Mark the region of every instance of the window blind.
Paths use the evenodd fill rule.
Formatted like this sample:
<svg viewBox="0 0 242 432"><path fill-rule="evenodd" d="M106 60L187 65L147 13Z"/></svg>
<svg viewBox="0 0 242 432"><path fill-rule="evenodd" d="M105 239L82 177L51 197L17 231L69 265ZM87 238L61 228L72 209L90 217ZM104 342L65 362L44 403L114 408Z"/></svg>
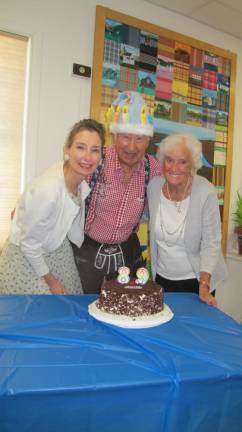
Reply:
<svg viewBox="0 0 242 432"><path fill-rule="evenodd" d="M10 215L18 200L20 194L22 153L23 120L24 108L25 82L28 38L14 35L0 31L0 251L9 232L11 221Z"/></svg>

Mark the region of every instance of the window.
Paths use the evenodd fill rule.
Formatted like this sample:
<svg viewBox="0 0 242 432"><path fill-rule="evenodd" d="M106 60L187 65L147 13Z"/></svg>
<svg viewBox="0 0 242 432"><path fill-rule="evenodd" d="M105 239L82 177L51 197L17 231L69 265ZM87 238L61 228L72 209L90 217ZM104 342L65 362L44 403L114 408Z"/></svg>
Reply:
<svg viewBox="0 0 242 432"><path fill-rule="evenodd" d="M0 31L0 250L8 235L11 221L10 216L11 212L15 206L21 191L22 160L23 148L22 142L23 138L24 104L25 98L26 76L26 71L28 40L26 37L14 35Z"/></svg>

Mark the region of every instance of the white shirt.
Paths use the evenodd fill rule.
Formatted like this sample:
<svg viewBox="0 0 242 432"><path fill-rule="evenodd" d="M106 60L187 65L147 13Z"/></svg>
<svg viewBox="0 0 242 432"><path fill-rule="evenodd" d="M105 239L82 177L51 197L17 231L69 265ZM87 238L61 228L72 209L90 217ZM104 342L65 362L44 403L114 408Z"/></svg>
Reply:
<svg viewBox="0 0 242 432"><path fill-rule="evenodd" d="M41 277L49 272L48 267L44 259L43 254L53 251L59 247L67 234L69 239L80 248L84 238L84 222L85 218L84 201L90 191L88 184L83 180L80 185L82 201L80 206L73 202L66 187L63 170L63 162L52 166L29 185L21 196L12 223L10 238L10 242L20 246L23 253L32 266L38 276Z"/></svg>
<svg viewBox="0 0 242 432"><path fill-rule="evenodd" d="M159 211L157 212L155 224L155 237L158 249L157 264L157 273L167 279L174 280L183 280L197 277L193 271L185 250L184 243L184 234L186 222L186 216L190 201L190 197L189 196L180 203L179 207L175 206L175 203L169 200L161 192L159 207ZM178 208L182 211L178 212Z"/></svg>

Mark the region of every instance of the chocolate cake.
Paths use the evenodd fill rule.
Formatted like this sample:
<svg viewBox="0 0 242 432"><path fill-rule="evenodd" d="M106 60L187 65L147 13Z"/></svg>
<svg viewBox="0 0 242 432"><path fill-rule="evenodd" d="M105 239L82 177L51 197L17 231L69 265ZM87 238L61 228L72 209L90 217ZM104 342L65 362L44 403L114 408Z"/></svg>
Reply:
<svg viewBox="0 0 242 432"><path fill-rule="evenodd" d="M116 280L111 280L107 281L105 280L102 286L99 300L97 302L97 307L101 310L112 314L129 316L133 317L144 316L149 316L161 312L164 306L163 301L163 288L155 282L150 280L143 285L138 285L135 279L131 279L128 283L122 284Z"/></svg>

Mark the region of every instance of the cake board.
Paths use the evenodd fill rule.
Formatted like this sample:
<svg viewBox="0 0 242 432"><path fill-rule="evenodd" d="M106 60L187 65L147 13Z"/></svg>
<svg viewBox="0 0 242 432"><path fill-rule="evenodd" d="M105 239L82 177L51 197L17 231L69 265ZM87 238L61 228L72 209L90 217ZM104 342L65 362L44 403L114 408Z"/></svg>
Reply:
<svg viewBox="0 0 242 432"><path fill-rule="evenodd" d="M117 315L106 312L101 310L96 306L97 300L88 305L88 311L91 316L100 321L120 327L125 328L137 329L153 327L163 324L169 321L173 318L174 314L173 313L168 305L164 304L164 309L159 313L148 316L133 317L122 315Z"/></svg>

